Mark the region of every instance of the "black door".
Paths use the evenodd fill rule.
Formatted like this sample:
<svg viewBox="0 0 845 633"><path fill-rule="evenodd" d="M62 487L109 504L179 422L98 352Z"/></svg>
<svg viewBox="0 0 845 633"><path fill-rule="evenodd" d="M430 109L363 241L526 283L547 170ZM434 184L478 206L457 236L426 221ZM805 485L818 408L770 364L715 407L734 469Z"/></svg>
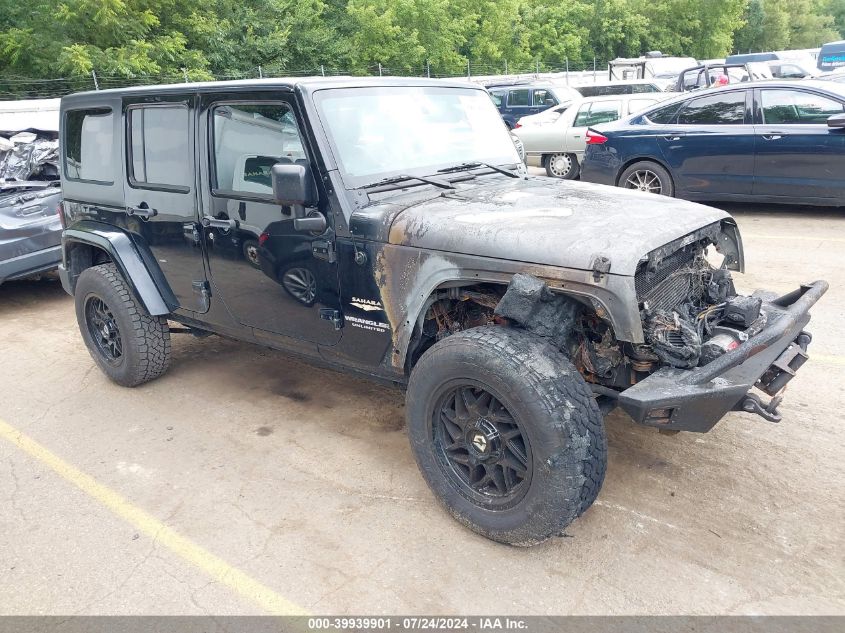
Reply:
<svg viewBox="0 0 845 633"><path fill-rule="evenodd" d="M125 196L127 223L131 230L141 236L141 246L146 245L162 271L180 307L188 311L205 312L208 308L207 296L203 291L206 280L200 243L194 230L198 224L194 149L195 141L193 95L170 96L153 104L125 101L127 172Z"/></svg>
<svg viewBox="0 0 845 633"><path fill-rule="evenodd" d="M807 90L794 88L757 89L758 114L755 129L757 136L757 151L753 194L796 198L807 197L839 200L838 204L845 204L845 130L827 127L827 117L845 112L842 101Z"/></svg>
<svg viewBox="0 0 845 633"><path fill-rule="evenodd" d="M269 332L327 345L335 344L342 334L329 319L339 307L338 275L333 255L333 235L330 227L322 236L294 230L292 210L273 202L270 172L275 163L299 163L311 169L294 104L283 101L229 101L209 95L204 97L201 132L208 142L208 166L203 195L203 238L207 254L213 295L220 297L230 312L241 324ZM331 219L325 195L319 188L321 204L310 212L322 212Z"/></svg>
<svg viewBox="0 0 845 633"><path fill-rule="evenodd" d="M754 171L754 158L755 136L751 118L750 98L747 89L717 93L692 99L682 106L677 116L677 125L666 125L658 141L675 179L676 191L703 194L751 194Z"/></svg>

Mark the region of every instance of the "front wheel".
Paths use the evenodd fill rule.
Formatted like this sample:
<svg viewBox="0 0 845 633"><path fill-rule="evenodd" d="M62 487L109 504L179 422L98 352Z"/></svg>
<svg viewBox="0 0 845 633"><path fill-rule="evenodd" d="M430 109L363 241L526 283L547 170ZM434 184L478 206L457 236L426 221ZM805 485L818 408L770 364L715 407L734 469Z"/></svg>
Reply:
<svg viewBox="0 0 845 633"><path fill-rule="evenodd" d="M640 161L629 166L620 176L619 185L624 188L637 190L672 197L674 193L674 187L670 173L659 164L649 161Z"/></svg>
<svg viewBox="0 0 845 633"><path fill-rule="evenodd" d="M574 179L578 175L580 168L577 158L574 154L564 153L557 153L546 156L545 161L545 168L548 176L564 179Z"/></svg>
<svg viewBox="0 0 845 633"><path fill-rule="evenodd" d="M606 442L602 417L589 388L570 362L547 341L523 330L503 327L482 327L461 332L440 341L425 352L413 370L408 386L406 415L412 447L421 472L441 502L458 521L489 539L515 545L533 545L561 532L593 503L603 482L606 465Z"/></svg>
<svg viewBox="0 0 845 633"><path fill-rule="evenodd" d="M76 315L82 337L93 359L104 373L113 381L124 386L133 387L156 378L167 370L170 362L171 341L167 320L163 317L150 315L142 305L135 300L128 286L112 262L85 269L79 276L74 293Z"/></svg>

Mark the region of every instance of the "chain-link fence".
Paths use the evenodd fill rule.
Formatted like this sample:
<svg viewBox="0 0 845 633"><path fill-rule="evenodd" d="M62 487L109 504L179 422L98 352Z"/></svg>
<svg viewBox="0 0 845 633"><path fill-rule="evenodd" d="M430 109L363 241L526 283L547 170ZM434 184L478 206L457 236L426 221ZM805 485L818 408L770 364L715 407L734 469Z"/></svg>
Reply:
<svg viewBox="0 0 845 633"><path fill-rule="evenodd" d="M607 61L595 59L587 60L571 60L566 59L553 62L537 61L512 65L506 61L492 63L468 62L460 73L456 67L443 69L427 63L417 67L374 64L362 69L345 69L322 65L309 68L295 69L272 69L257 67L247 72L212 76L214 80L230 80L269 77L338 76L393 76L447 78L461 78L479 81L500 78L554 77L563 82L583 83L607 78ZM189 82L199 78L194 72L186 71L179 74L122 76L101 75L94 70L91 74L73 77L44 79L20 77L0 77L0 100L59 97L74 92L134 86Z"/></svg>

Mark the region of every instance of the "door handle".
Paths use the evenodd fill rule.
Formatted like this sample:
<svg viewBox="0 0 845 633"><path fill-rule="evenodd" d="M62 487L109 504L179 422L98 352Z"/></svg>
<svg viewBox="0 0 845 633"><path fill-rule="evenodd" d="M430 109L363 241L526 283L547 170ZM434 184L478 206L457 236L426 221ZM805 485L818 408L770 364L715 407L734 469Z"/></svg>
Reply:
<svg viewBox="0 0 845 633"><path fill-rule="evenodd" d="M685 135L679 134L672 134L664 136L664 139L668 141L679 141Z"/></svg>
<svg viewBox="0 0 845 633"><path fill-rule="evenodd" d="M129 216L135 216L143 219L147 219L157 215L157 210L150 208L144 201L137 206L126 206L125 213Z"/></svg>
<svg viewBox="0 0 845 633"><path fill-rule="evenodd" d="M217 228L227 230L229 230L237 228L237 221L232 219L220 219L209 216L203 216L201 219L202 226L206 228Z"/></svg>
<svg viewBox="0 0 845 633"><path fill-rule="evenodd" d="M783 135L780 133L774 133L770 134L762 134L762 138L765 140L777 140L781 139Z"/></svg>

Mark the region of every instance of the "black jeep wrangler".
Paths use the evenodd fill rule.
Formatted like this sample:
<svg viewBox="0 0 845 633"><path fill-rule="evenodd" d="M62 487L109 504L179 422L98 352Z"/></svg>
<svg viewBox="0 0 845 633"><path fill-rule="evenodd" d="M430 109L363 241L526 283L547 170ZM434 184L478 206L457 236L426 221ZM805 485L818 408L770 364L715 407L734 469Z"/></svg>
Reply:
<svg viewBox="0 0 845 633"><path fill-rule="evenodd" d="M595 501L605 474L607 448L602 415L619 405L637 423L668 431L707 431L730 410L749 411L776 422L781 391L807 357L809 309L828 288L821 280L779 297L763 292L738 297L729 272L744 269L741 239L731 216L714 208L643 193L528 175L486 91L465 83L358 78L329 80L266 80L142 87L75 94L62 99L63 285L74 297L81 335L97 364L114 382L132 387L160 376L170 364L170 332L215 333L279 349L406 388L408 433L421 471L436 494L458 521L496 541L529 546L559 533ZM750 393L755 386L772 400Z"/></svg>

